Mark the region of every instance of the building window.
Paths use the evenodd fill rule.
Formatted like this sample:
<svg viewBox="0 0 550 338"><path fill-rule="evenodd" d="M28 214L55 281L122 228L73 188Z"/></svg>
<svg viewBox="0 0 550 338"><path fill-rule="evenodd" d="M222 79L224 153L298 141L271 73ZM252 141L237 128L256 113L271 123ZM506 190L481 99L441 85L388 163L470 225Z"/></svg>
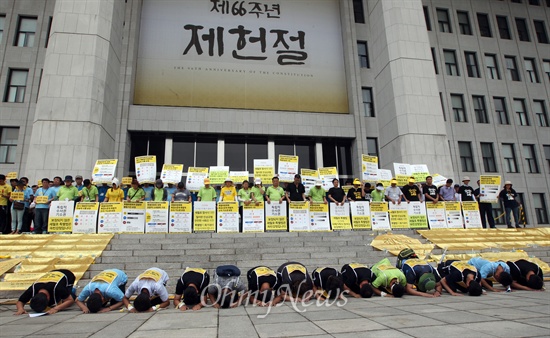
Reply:
<svg viewBox="0 0 550 338"><path fill-rule="evenodd" d="M452 76L460 76L458 65L457 66L456 54L454 50L444 50L444 56L447 75Z"/></svg>
<svg viewBox="0 0 550 338"><path fill-rule="evenodd" d="M267 158L267 139L256 139L243 136L232 136L230 137L226 137L224 143L225 146L224 151L224 165L229 166L232 171L249 171L249 173L253 173L253 159L262 159ZM294 150L292 150L292 154L294 154Z"/></svg>
<svg viewBox="0 0 550 338"><path fill-rule="evenodd" d="M322 141L323 157L323 167L337 167L338 169L339 175L342 175L350 177L353 175L352 154L351 155L352 141L344 140L325 139ZM301 158L300 161L300 167L306 168L301 165Z"/></svg>
<svg viewBox="0 0 550 338"><path fill-rule="evenodd" d="M0 15L0 44L2 41L3 36L5 21L5 15Z"/></svg>
<svg viewBox="0 0 550 338"><path fill-rule="evenodd" d="M435 50L435 48L431 48L431 52L434 66L435 72L437 74L439 74L438 69L436 57Z"/></svg>
<svg viewBox="0 0 550 338"><path fill-rule="evenodd" d="M533 199L534 207L538 224L549 224L548 211L546 204L544 193L533 193Z"/></svg>
<svg viewBox="0 0 550 338"><path fill-rule="evenodd" d="M471 25L470 24L468 12L464 11L457 11L457 15L458 19L460 33L464 35L472 35Z"/></svg>
<svg viewBox="0 0 550 338"><path fill-rule="evenodd" d="M517 124L521 126L528 126L530 125L528 116L525 105L525 100L523 99L513 99L514 109L517 119Z"/></svg>
<svg viewBox="0 0 550 338"><path fill-rule="evenodd" d="M444 105L442 92L439 92L440 101L443 117L445 122L446 120L446 116L445 109Z"/></svg>
<svg viewBox="0 0 550 338"><path fill-rule="evenodd" d="M540 4L539 0L529 0L529 4L532 5L536 6L540 6Z"/></svg>
<svg viewBox="0 0 550 338"><path fill-rule="evenodd" d="M367 43L366 41L358 41L358 54L361 68L369 68L368 48Z"/></svg>
<svg viewBox="0 0 550 338"><path fill-rule="evenodd" d="M481 145L481 149L484 168L485 173L486 172L497 172L496 163L494 154L493 143L483 143L483 142L479 145Z"/></svg>
<svg viewBox="0 0 550 338"><path fill-rule="evenodd" d="M549 126L548 121L547 110L546 112L545 102L542 100L534 100L533 109L534 112L536 117L538 127L547 127Z"/></svg>
<svg viewBox="0 0 550 338"><path fill-rule="evenodd" d="M544 145L543 147L546 161L547 163L548 168L547 168L550 172L550 145Z"/></svg>
<svg viewBox="0 0 550 338"><path fill-rule="evenodd" d="M16 152L19 133L19 128L0 127L0 163L15 163L15 158Z"/></svg>
<svg viewBox="0 0 550 338"><path fill-rule="evenodd" d="M496 57L496 55L492 54L485 54L485 59L487 70L487 77L491 79L496 79L500 80L500 74Z"/></svg>
<svg viewBox="0 0 550 338"><path fill-rule="evenodd" d="M474 172L475 170L471 146L471 142L459 142L458 141L460 158L463 172Z"/></svg>
<svg viewBox="0 0 550 338"><path fill-rule="evenodd" d="M543 66L544 72L547 76L549 81L550 81L550 60L543 60Z"/></svg>
<svg viewBox="0 0 550 338"><path fill-rule="evenodd" d="M33 47L35 38L37 22L37 17L25 17L21 16L19 19L17 34L15 44L15 46L24 47Z"/></svg>
<svg viewBox="0 0 550 338"><path fill-rule="evenodd" d="M439 28L440 32L443 32L452 33L452 29L451 28L449 14L447 9L436 9L438 21Z"/></svg>
<svg viewBox="0 0 550 338"><path fill-rule="evenodd" d="M506 107L505 98L501 97L495 97L493 98L495 109L495 111L498 117L500 125L510 125L508 113Z"/></svg>
<svg viewBox="0 0 550 338"><path fill-rule="evenodd" d="M508 23L507 17L503 16L496 16L498 29L501 39L511 39L511 35Z"/></svg>
<svg viewBox="0 0 550 338"><path fill-rule="evenodd" d="M218 163L218 136L202 135L195 136L179 136L173 138L172 157L172 163L184 163L188 167L203 167L216 166ZM228 151L238 148L238 145L230 145ZM244 149L239 149L242 150L241 154L234 156L243 156ZM244 163L241 167L244 167Z"/></svg>
<svg viewBox="0 0 550 338"><path fill-rule="evenodd" d="M373 156L379 156L378 145L378 143L377 138L367 138L367 149L368 155Z"/></svg>
<svg viewBox="0 0 550 338"><path fill-rule="evenodd" d="M8 78L8 87L6 91L4 102L22 103L24 100L27 82L28 70L9 69Z"/></svg>
<svg viewBox="0 0 550 338"><path fill-rule="evenodd" d="M479 70L476 53L474 52L464 52L465 56L467 68L467 72L469 77L479 78L480 76Z"/></svg>
<svg viewBox="0 0 550 338"><path fill-rule="evenodd" d="M534 22L535 30L538 42L541 43L547 44L549 43L548 36L546 30L544 21L534 20Z"/></svg>
<svg viewBox="0 0 550 338"><path fill-rule="evenodd" d="M428 31L430 31L432 30L431 26L431 22L429 12L429 10L427 6L423 6L423 10L425 19L426 26Z"/></svg>
<svg viewBox="0 0 550 338"><path fill-rule="evenodd" d="M463 96L459 94L451 94L451 100L454 116L455 123L456 122L468 122L466 112L464 107Z"/></svg>
<svg viewBox="0 0 550 338"><path fill-rule="evenodd" d="M364 24L365 22L365 17L364 13L363 0L353 0L353 4L354 16L355 23L359 23Z"/></svg>
<svg viewBox="0 0 550 338"><path fill-rule="evenodd" d="M375 113L373 101L372 88L364 87L363 86L362 91L363 103L365 115L367 117L375 117Z"/></svg>
<svg viewBox="0 0 550 338"><path fill-rule="evenodd" d="M491 27L490 24L488 14L478 13L477 14L478 23L480 34L483 37L492 37Z"/></svg>
<svg viewBox="0 0 550 338"><path fill-rule="evenodd" d="M526 20L522 18L515 18L516 25L517 27L518 37L520 41L530 41L529 33L527 25Z"/></svg>
<svg viewBox="0 0 550 338"><path fill-rule="evenodd" d="M475 114L477 123L485 123L483 124L489 123L488 115L486 109L485 100L483 96L472 96L474 107Z"/></svg>
<svg viewBox="0 0 550 338"><path fill-rule="evenodd" d="M530 144L524 144L523 147L523 151L526 162L527 169L529 173L539 173L538 161L537 161L535 149L534 145Z"/></svg>
<svg viewBox="0 0 550 338"><path fill-rule="evenodd" d="M514 146L513 144L507 144L503 143L502 146L502 152L504 159L504 163L505 169L507 173L517 173L519 172L515 153Z"/></svg>
<svg viewBox="0 0 550 338"><path fill-rule="evenodd" d="M519 73L517 67L516 60L514 56L505 56L505 60L506 68L507 72L506 72L508 80L515 81L520 81L520 78Z"/></svg>
<svg viewBox="0 0 550 338"><path fill-rule="evenodd" d="M512 3L522 3L522 0L511 0Z"/></svg>
<svg viewBox="0 0 550 338"><path fill-rule="evenodd" d="M536 68L535 59L531 58L525 58L524 61L525 68L527 73L527 77L531 83L540 83L537 70Z"/></svg>

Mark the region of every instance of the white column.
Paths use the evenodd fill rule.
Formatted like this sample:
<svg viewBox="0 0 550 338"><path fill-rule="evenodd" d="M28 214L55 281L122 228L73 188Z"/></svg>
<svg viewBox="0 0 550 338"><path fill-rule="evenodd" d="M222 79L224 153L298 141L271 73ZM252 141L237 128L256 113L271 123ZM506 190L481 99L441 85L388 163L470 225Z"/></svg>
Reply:
<svg viewBox="0 0 550 338"><path fill-rule="evenodd" d="M172 164L173 144L173 138L169 137L167 137L165 141L165 163L170 164Z"/></svg>
<svg viewBox="0 0 550 338"><path fill-rule="evenodd" d="M217 165L220 166L224 166L225 156L225 140L223 139L218 139L218 146Z"/></svg>
<svg viewBox="0 0 550 338"><path fill-rule="evenodd" d="M275 159L275 145L274 141L268 141L268 159Z"/></svg>
<svg viewBox="0 0 550 338"><path fill-rule="evenodd" d="M315 146L316 163L318 169L324 167L323 160L323 152L322 143L318 142L317 142Z"/></svg>

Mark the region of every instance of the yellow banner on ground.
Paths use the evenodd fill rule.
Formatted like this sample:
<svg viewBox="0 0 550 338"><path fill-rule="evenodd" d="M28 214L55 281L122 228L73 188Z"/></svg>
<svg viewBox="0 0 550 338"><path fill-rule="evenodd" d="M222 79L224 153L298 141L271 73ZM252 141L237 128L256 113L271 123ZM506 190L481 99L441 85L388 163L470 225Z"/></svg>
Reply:
<svg viewBox="0 0 550 338"><path fill-rule="evenodd" d="M423 244L417 239L412 238L405 235L397 235L389 233L390 234L379 235L371 242L371 246L379 250L385 250L396 256L402 249L409 248L413 249L418 256L422 259L425 257L433 250L434 246L433 244Z"/></svg>
<svg viewBox="0 0 550 338"><path fill-rule="evenodd" d="M10 270L22 261L22 259L11 259L1 262L0 263L0 276L2 275Z"/></svg>

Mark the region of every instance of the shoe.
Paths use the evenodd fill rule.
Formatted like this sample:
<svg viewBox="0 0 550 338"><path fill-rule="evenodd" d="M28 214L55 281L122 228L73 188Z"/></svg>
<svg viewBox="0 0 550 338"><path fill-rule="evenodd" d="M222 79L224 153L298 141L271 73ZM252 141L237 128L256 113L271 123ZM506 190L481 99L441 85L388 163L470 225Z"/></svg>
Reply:
<svg viewBox="0 0 550 338"><path fill-rule="evenodd" d="M516 225L516 228L520 229L521 227L522 226Z"/></svg>
<svg viewBox="0 0 550 338"><path fill-rule="evenodd" d="M511 226L506 227L508 228L515 229L513 228L515 227Z"/></svg>

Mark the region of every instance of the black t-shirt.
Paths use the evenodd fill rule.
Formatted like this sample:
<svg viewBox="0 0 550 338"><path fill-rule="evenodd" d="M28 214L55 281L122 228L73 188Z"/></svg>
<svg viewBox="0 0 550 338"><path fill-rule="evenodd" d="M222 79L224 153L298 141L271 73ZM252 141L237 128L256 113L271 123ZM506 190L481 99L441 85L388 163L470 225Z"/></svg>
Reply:
<svg viewBox="0 0 550 338"><path fill-rule="evenodd" d="M348 190L347 197L354 201L361 200L362 198L362 192L361 188L355 188L353 187Z"/></svg>
<svg viewBox="0 0 550 338"><path fill-rule="evenodd" d="M536 264L522 259L515 261L507 261L506 263L510 269L510 274L513 280L519 283L520 285L527 286L526 274L533 270L536 276L537 275L543 279L543 273L541 268Z"/></svg>
<svg viewBox="0 0 550 338"><path fill-rule="evenodd" d="M458 193L459 192L461 195L461 199L463 202L466 201L475 201L475 197L474 190L472 187L464 185L460 186Z"/></svg>
<svg viewBox="0 0 550 338"><path fill-rule="evenodd" d="M279 291L284 285L289 285L294 282L300 280L307 280L308 283L311 283L311 279L308 273L306 268L301 263L295 262L289 262L280 266L277 270L277 281L274 290Z"/></svg>
<svg viewBox="0 0 550 338"><path fill-rule="evenodd" d="M210 280L209 274L207 272L201 273L193 271L184 272L178 281L175 294L178 295L183 295L184 291L190 284L194 284L198 289L200 294L209 284Z"/></svg>
<svg viewBox="0 0 550 338"><path fill-rule="evenodd" d="M333 268L330 268L327 267L323 268L319 268L315 269L312 273L312 277L313 283L316 287L323 289L324 289L328 282L328 278L331 276L339 276L340 272Z"/></svg>
<svg viewBox="0 0 550 338"><path fill-rule="evenodd" d="M258 266L251 269L247 272L247 276L248 286L249 291L254 292L259 290L262 284L267 282L272 289L274 287L277 281L276 273L271 269L267 267L263 266Z"/></svg>
<svg viewBox="0 0 550 338"><path fill-rule="evenodd" d="M289 183L286 188L286 191L289 192L289 197L291 201L304 201L303 196L304 193L305 195L305 188L303 184L299 182L298 186L294 183Z"/></svg>
<svg viewBox="0 0 550 338"><path fill-rule="evenodd" d="M420 264L411 266L407 264L408 259L403 265L402 270L405 275L408 284L415 284L419 283L420 278L423 274L428 273L433 273L437 283L442 279L441 278L437 270L432 267L431 265L427 264Z"/></svg>
<svg viewBox="0 0 550 338"><path fill-rule="evenodd" d="M503 201L505 208L515 208L519 205L515 198L518 196L518 195L514 189L511 189L509 192L505 190L507 189L503 189L499 194L500 199Z"/></svg>
<svg viewBox="0 0 550 338"><path fill-rule="evenodd" d="M476 277L473 279L479 283L481 279L479 274L475 271L469 269L465 269L461 271L451 264L456 260L451 260L438 264L438 271L445 279L450 288L454 291L458 290L464 293L468 293L468 289L466 286L466 282L468 274L472 274Z"/></svg>
<svg viewBox="0 0 550 338"><path fill-rule="evenodd" d="M427 194L434 199L436 199L438 196L438 188L434 185L424 185L423 188L423 194Z"/></svg>
<svg viewBox="0 0 550 338"><path fill-rule="evenodd" d="M417 185L414 184L411 186L407 184L401 188L403 194L406 199L410 201L420 201L419 197L421 193L421 192Z"/></svg>
<svg viewBox="0 0 550 338"><path fill-rule="evenodd" d="M372 197L371 199L371 194L374 189L369 189L365 191L365 196L362 198L367 201L371 201Z"/></svg>
<svg viewBox="0 0 550 338"><path fill-rule="evenodd" d="M330 188L327 195L330 196L339 203L344 199L345 195L345 194L344 190L340 187L334 187Z"/></svg>
<svg viewBox="0 0 550 338"><path fill-rule="evenodd" d="M18 300L25 304L29 301L42 289L48 291L50 297L49 298L48 306L51 307L55 305L60 301L66 299L71 295L74 282L75 282L75 276L71 271L63 269L54 270L40 278L39 280L32 285L20 296ZM40 282L40 279L54 272L60 272L63 276L57 280L57 276L50 276L51 278L55 277L56 281L44 282Z"/></svg>
<svg viewBox="0 0 550 338"><path fill-rule="evenodd" d="M362 282L366 280L370 283L376 278L370 269L365 266L355 263L347 264L342 267L341 271L343 278L344 283L349 289L355 293L359 294L360 290L359 286Z"/></svg>

